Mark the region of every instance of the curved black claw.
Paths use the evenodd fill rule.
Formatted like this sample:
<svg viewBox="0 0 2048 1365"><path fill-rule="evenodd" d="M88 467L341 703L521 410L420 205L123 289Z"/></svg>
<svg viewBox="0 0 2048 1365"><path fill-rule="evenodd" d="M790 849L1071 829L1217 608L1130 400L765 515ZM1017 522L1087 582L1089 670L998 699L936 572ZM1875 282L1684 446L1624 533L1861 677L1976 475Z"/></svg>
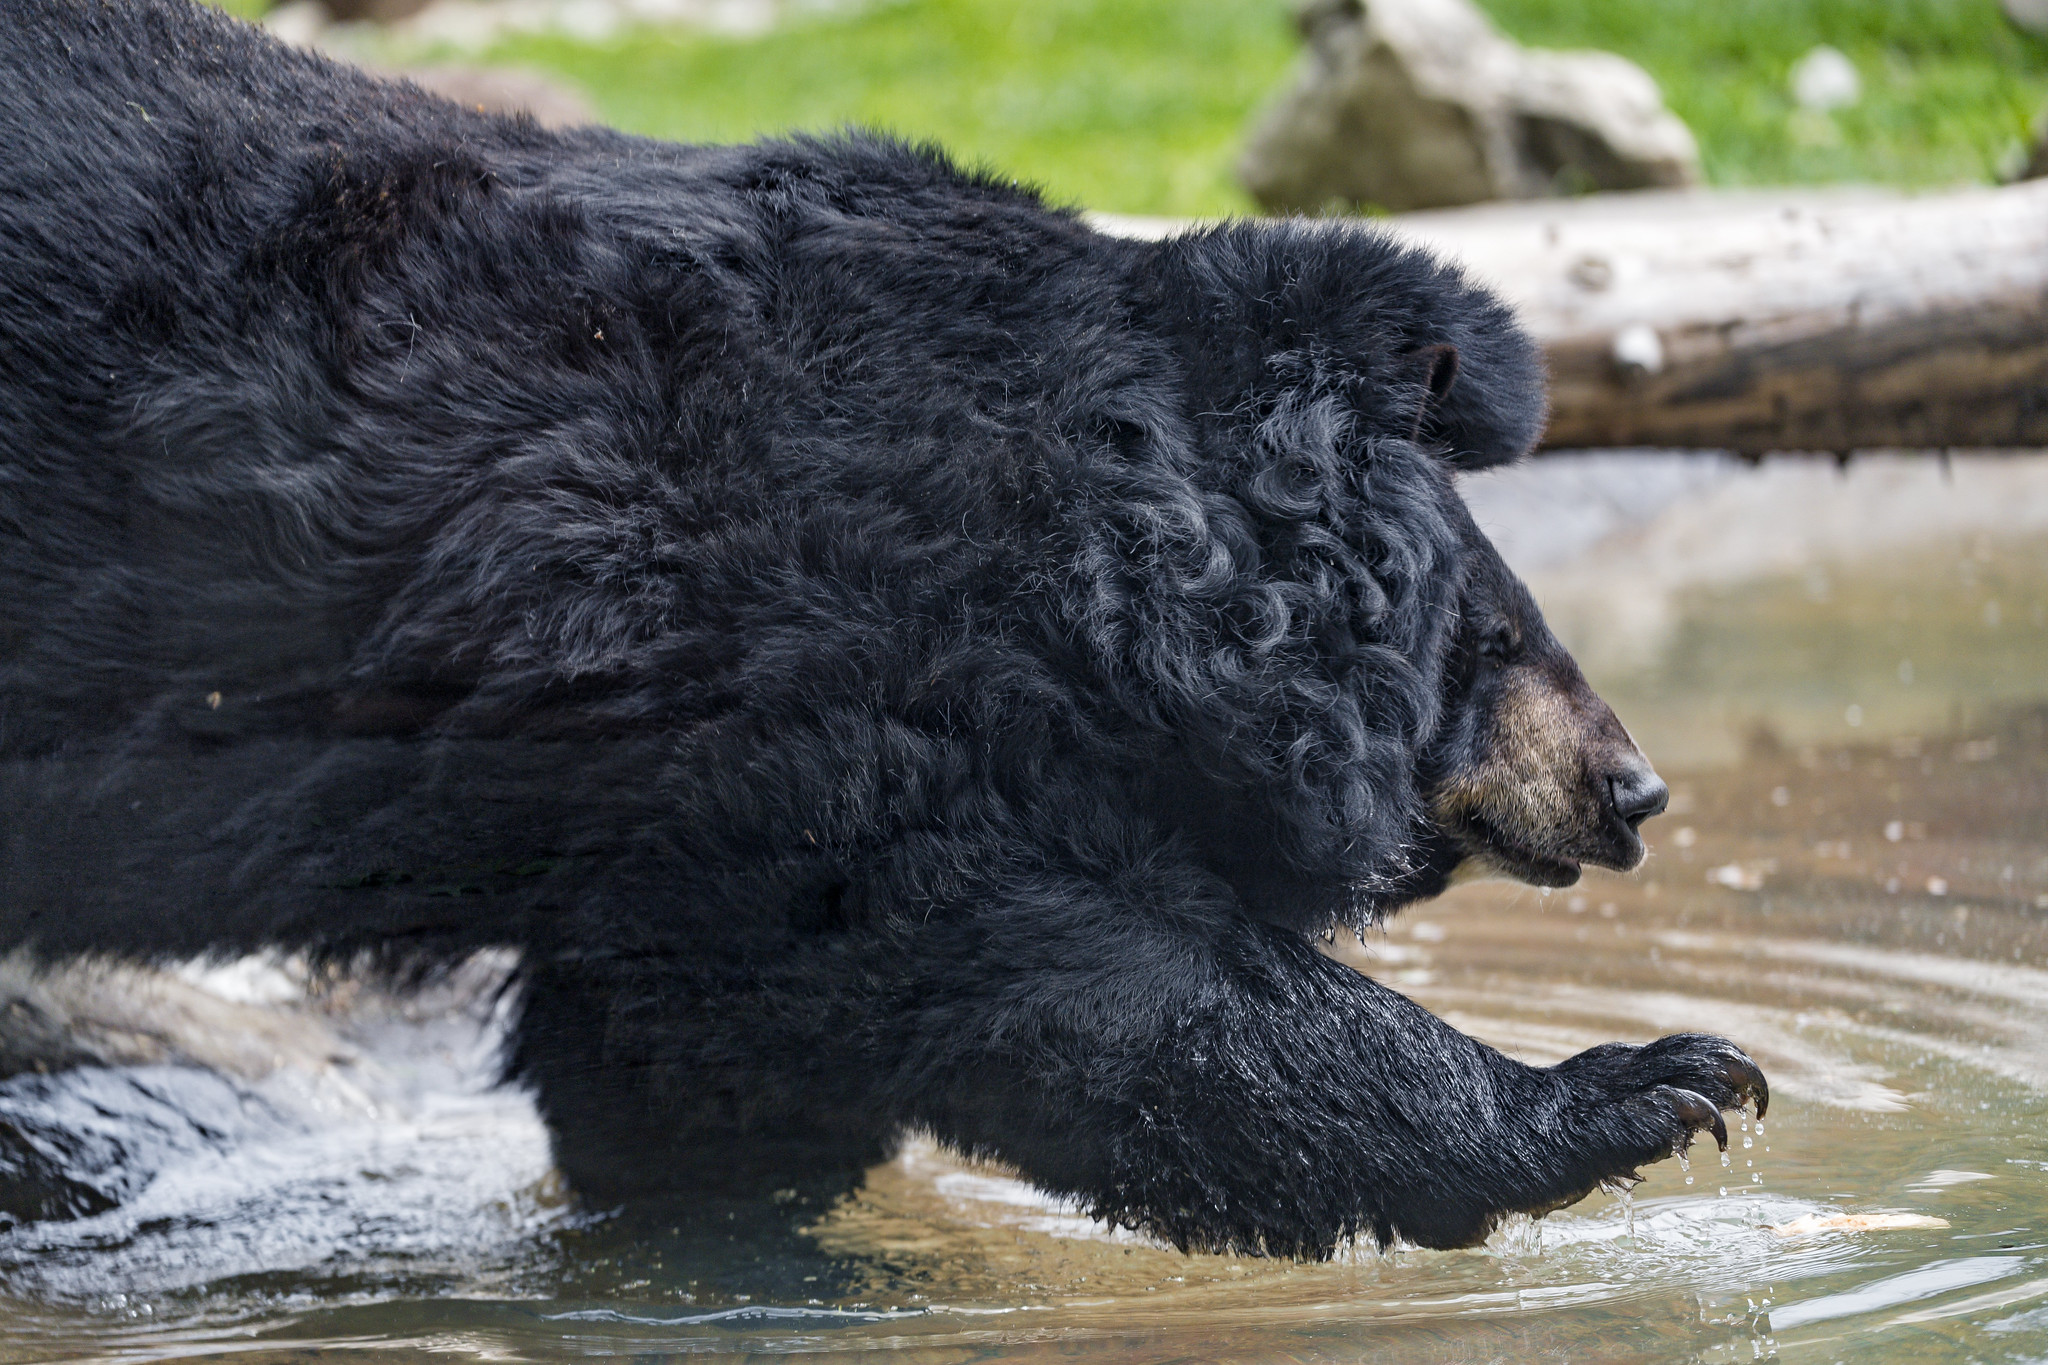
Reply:
<svg viewBox="0 0 2048 1365"><path fill-rule="evenodd" d="M1735 1094L1738 1108L1745 1098L1754 1099L1757 1120L1761 1122L1768 1110L1770 1095L1767 1079L1758 1067L1746 1054L1731 1048L1731 1052L1724 1060L1722 1079Z"/></svg>
<svg viewBox="0 0 2048 1365"><path fill-rule="evenodd" d="M1684 1034L1670 1036L1638 1049L1630 1060L1633 1068L1660 1083L1694 1093L1719 1109L1740 1109L1753 1099L1760 1120L1768 1110L1769 1088L1764 1075L1752 1059L1732 1042L1708 1035Z"/></svg>
<svg viewBox="0 0 2048 1365"><path fill-rule="evenodd" d="M1590 1048L1548 1069L1564 1122L1555 1129L1560 1148L1552 1184L1504 1207L1538 1216L1577 1201L1604 1185L1630 1184L1642 1178L1638 1167L1684 1154L1698 1133L1710 1132L1722 1154L1729 1149L1729 1134L1723 1110L1741 1110L1754 1099L1759 1120L1768 1109L1769 1089L1760 1068L1738 1047L1722 1037L1689 1032L1642 1044L1609 1043ZM1484 1237L1486 1228L1473 1225L1475 1237ZM1470 1240L1428 1244L1470 1245Z"/></svg>
<svg viewBox="0 0 2048 1365"><path fill-rule="evenodd" d="M1720 1151L1728 1149L1728 1128L1721 1111L1743 1109L1753 1099L1759 1119L1769 1108L1768 1084L1754 1061L1727 1039L1701 1034L1679 1034L1642 1045L1609 1044L1593 1048L1558 1065L1556 1072L1584 1096L1587 1127L1605 1130L1606 1142L1587 1145L1585 1154L1593 1173L1604 1179L1631 1172L1635 1165L1684 1154L1697 1133L1711 1132Z"/></svg>
<svg viewBox="0 0 2048 1365"><path fill-rule="evenodd" d="M1661 1102L1668 1106L1680 1125L1680 1130L1672 1145L1672 1155L1681 1155L1697 1132L1704 1129L1712 1132L1721 1151L1727 1150L1728 1140L1726 1125L1713 1101L1698 1092L1671 1085L1660 1085L1646 1095L1644 1099Z"/></svg>

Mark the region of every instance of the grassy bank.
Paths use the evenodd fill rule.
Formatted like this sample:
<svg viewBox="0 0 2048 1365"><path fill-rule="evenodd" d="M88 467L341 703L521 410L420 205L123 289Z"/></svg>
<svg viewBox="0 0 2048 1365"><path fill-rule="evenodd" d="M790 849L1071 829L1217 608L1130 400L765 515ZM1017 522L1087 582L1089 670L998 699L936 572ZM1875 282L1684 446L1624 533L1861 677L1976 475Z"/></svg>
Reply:
<svg viewBox="0 0 2048 1365"><path fill-rule="evenodd" d="M739 139L763 132L857 123L940 140L960 155L1041 183L1058 199L1122 211L1194 214L1248 209L1232 178L1232 161L1248 115L1285 76L1297 43L1283 7L1267 0L901 0L845 17L815 17L753 40L643 35L593 47L553 38L509 42L497 56L562 72L591 92L608 119L627 129L694 139Z"/></svg>
<svg viewBox="0 0 2048 1365"><path fill-rule="evenodd" d="M2048 47L2006 24L1995 0L1483 0L1500 25L1524 41L1541 45L1602 47L1622 53L1647 68L1662 85L1668 102L1697 133L1710 181L1731 185L1852 180L1921 186L1990 179L2025 137L2048 95ZM1864 100L1831 116L1796 116L1786 85L1792 63L1818 43L1832 44L1854 60L1864 84Z"/></svg>
<svg viewBox="0 0 2048 1365"><path fill-rule="evenodd" d="M1058 199L1116 211L1169 214L1239 213L1251 207L1233 181L1232 163L1248 119L1284 80L1297 47L1284 0L874 0L852 13L814 15L753 40L643 31L595 45L550 36L508 40L490 58L556 71L588 90L608 120L635 131L694 140L732 140L772 131L860 123L941 140L960 154L1043 184ZM1856 180L1924 186L1989 179L2020 144L2048 94L2048 47L2011 30L1992 0L1485 0L1500 25L1527 43L1617 50L1648 67L1700 139L1710 180L1725 185ZM1856 61L1867 91L1861 104L1828 117L1796 114L1785 87L1792 62L1818 42L1834 43Z"/></svg>

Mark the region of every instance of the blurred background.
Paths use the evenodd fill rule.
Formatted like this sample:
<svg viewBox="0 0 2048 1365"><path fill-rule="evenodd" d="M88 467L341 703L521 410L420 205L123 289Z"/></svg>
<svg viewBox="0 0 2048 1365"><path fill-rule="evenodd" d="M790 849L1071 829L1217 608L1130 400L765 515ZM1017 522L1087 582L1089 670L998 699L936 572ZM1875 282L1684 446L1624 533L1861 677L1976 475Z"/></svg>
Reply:
<svg viewBox="0 0 2048 1365"><path fill-rule="evenodd" d="M941 141L956 153L1042 185L1054 200L1116 213L1181 216L1244 213L1259 207L1240 165L1249 134L1317 58L1313 32L1348 7L1269 0L393 0L225 0L229 8L288 36L392 67L510 67L551 81L567 99L540 110L573 121L578 109L625 130L670 138L720 141L855 123ZM1697 142L1697 176L1718 187L1849 181L1927 187L1989 181L2022 170L2048 89L2048 48L2027 26L2048 23L2043 0L1953 0L1485 0L1479 8L1504 37L1533 48L1604 50L1641 67ZM1404 2L1372 9L1440 30L1466 22L1462 4ZM1363 203L1365 210L1425 207L1420 203Z"/></svg>

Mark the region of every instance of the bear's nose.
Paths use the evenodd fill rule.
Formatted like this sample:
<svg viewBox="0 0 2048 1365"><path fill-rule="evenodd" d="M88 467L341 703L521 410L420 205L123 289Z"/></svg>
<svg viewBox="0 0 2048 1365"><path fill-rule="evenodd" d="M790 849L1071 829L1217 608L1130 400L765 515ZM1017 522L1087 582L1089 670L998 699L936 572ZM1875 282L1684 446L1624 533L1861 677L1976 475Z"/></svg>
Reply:
<svg viewBox="0 0 2048 1365"><path fill-rule="evenodd" d="M1638 760L1608 777L1610 799L1616 813L1633 830L1644 821L1662 813L1668 804L1669 789L1648 763Z"/></svg>

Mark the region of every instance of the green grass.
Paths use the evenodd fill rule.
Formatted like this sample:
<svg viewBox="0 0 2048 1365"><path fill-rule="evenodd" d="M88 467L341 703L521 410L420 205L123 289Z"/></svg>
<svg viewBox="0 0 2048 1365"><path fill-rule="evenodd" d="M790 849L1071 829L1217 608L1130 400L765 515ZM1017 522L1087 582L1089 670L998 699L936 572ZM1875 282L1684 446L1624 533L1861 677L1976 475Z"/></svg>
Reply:
<svg viewBox="0 0 2048 1365"><path fill-rule="evenodd" d="M694 140L731 140L768 132L859 124L941 141L957 155L1042 184L1056 200L1130 212L1201 214L1247 211L1249 204L1232 180L1232 164L1248 113L1283 80L1297 44L1284 9L1266 0L902 0L850 16L812 18L755 40L643 34L593 47L553 38L509 41L493 56L562 72L588 91L609 121L630 130Z"/></svg>
<svg viewBox="0 0 2048 1365"><path fill-rule="evenodd" d="M644 31L592 46L556 37L508 40L489 57L560 72L587 90L607 119L628 130L691 140L733 140L777 131L861 124L939 140L963 157L1044 185L1055 199L1119 212L1200 215L1248 211L1231 169L1248 120L1285 79L1297 46L1284 0L875 0L853 13L811 16L755 40ZM1724 185L1851 180L1922 186L1989 180L2019 147L2048 95L2048 47L2008 28L1993 0L1484 0L1500 25L1526 43L1616 50L1648 67L1700 140L1709 180ZM1786 90L1790 65L1816 42L1834 43L1858 64L1867 91L1861 104L1831 116L1796 116ZM236 9L260 8L265 0L227 0Z"/></svg>
<svg viewBox="0 0 2048 1365"><path fill-rule="evenodd" d="M1710 181L1726 185L1853 180L1923 186L1992 179L2024 140L2048 96L2048 46L2009 27L1994 0L1485 0L1500 26L1532 45L1608 47L1640 63L1660 82L1669 105L1694 128ZM1853 59L1865 84L1863 101L1830 117L1796 117L1787 88L1790 68L1802 54L1825 41Z"/></svg>

